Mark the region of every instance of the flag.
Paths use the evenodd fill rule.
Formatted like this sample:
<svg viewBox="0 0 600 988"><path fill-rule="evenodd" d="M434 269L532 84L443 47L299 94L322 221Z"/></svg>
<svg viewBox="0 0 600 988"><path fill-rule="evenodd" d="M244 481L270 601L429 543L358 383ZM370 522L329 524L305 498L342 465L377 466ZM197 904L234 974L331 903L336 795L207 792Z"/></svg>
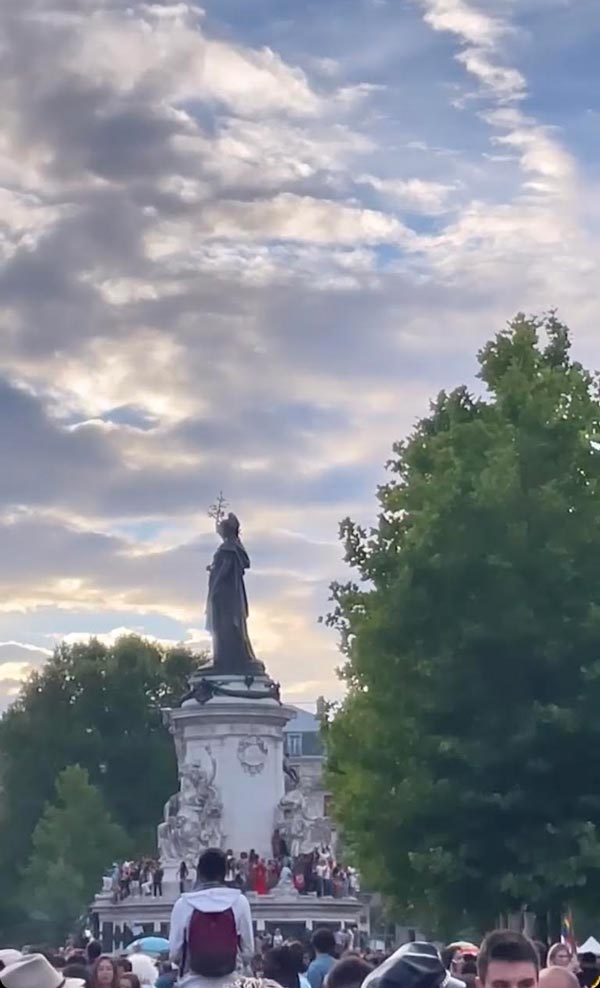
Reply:
<svg viewBox="0 0 600 988"><path fill-rule="evenodd" d="M563 915L561 934L561 942L568 945L573 953L576 954L577 950L577 945L575 937L572 912L570 909Z"/></svg>

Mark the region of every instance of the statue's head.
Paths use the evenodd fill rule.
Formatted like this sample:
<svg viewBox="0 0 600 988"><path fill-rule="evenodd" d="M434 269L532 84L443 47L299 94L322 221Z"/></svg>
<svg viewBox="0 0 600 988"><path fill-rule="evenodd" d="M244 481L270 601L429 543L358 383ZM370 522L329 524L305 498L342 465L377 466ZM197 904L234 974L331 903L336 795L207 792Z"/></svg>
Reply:
<svg viewBox="0 0 600 988"><path fill-rule="evenodd" d="M220 521L218 527L218 532L222 539L235 538L239 537L240 527L240 523L236 515L230 512L227 516Z"/></svg>

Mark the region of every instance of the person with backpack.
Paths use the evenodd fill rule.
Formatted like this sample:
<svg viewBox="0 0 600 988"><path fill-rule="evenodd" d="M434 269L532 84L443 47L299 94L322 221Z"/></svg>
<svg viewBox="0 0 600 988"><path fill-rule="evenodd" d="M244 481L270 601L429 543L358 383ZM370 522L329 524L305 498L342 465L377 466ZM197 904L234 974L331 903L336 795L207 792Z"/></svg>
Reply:
<svg viewBox="0 0 600 988"><path fill-rule="evenodd" d="M249 963L254 953L254 940L249 902L238 888L230 888L225 885L227 862L225 854L220 849L208 849L200 857L197 869L198 884L194 890L180 896L172 911L170 929L170 959L179 966L180 975L179 988L225 988L235 979L239 954L244 962Z"/></svg>

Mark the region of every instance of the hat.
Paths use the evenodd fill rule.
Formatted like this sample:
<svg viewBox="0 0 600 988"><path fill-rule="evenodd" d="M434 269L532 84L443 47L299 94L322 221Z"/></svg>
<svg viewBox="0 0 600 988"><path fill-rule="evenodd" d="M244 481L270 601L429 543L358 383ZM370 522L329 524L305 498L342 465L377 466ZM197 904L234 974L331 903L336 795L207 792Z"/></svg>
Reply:
<svg viewBox="0 0 600 988"><path fill-rule="evenodd" d="M22 958L23 956L22 952L16 949L7 948L0 950L0 970L14 963Z"/></svg>
<svg viewBox="0 0 600 988"><path fill-rule="evenodd" d="M432 944L424 942L415 942L403 945L386 961L365 979L362 988L464 988L464 982L452 977L445 969L437 948Z"/></svg>
<svg viewBox="0 0 600 988"><path fill-rule="evenodd" d="M64 978L49 962L42 954L32 954L23 957L2 970L1 979L4 988L82 988L86 984L82 979L74 978Z"/></svg>

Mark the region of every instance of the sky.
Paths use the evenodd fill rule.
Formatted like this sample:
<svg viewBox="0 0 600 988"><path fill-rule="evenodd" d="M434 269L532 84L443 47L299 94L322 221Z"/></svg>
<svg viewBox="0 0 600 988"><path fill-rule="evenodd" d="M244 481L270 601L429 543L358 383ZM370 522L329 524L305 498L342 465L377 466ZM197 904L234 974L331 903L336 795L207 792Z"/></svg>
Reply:
<svg viewBox="0 0 600 988"><path fill-rule="evenodd" d="M218 542L206 509L221 489L240 518L252 566L247 578L254 646L292 703L339 696L337 635L317 622L328 609L328 583L350 577L336 533L346 515L367 524L376 521L376 495L393 442L407 434L440 388L475 383L477 349L519 311L539 314L554 306L573 331L575 354L593 369L600 364L598 269L600 250L598 0L204 0L202 6L183 0L3 0L0 14L0 709L14 697L24 676L43 663L58 641L98 636L109 642L126 628L166 641L203 645L207 567Z"/></svg>

